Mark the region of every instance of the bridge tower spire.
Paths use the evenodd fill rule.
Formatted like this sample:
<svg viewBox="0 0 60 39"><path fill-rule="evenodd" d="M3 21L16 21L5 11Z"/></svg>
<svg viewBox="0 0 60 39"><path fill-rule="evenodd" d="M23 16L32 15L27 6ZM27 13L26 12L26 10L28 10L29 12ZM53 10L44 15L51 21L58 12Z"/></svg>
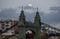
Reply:
<svg viewBox="0 0 60 39"><path fill-rule="evenodd" d="M25 16L23 8L23 5L22 8L19 18L19 21L23 23L24 25L25 23Z"/></svg>
<svg viewBox="0 0 60 39"><path fill-rule="evenodd" d="M23 8L23 5L21 11L19 18L19 34L18 39L25 39L25 16Z"/></svg>
<svg viewBox="0 0 60 39"><path fill-rule="evenodd" d="M42 24L39 22L41 21L39 13L38 8L37 9L34 21L34 23Z"/></svg>
<svg viewBox="0 0 60 39"><path fill-rule="evenodd" d="M37 34L36 32L37 36L36 34L36 39L41 39L41 21L38 9L37 7L36 15L35 16L34 23L36 27L37 31L36 30Z"/></svg>

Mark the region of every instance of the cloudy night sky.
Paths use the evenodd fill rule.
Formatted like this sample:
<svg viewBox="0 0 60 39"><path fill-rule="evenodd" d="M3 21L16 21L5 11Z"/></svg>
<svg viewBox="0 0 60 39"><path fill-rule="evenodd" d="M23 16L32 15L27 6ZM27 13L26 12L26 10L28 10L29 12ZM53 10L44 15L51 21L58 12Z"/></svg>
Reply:
<svg viewBox="0 0 60 39"><path fill-rule="evenodd" d="M21 9L21 8L23 4L24 9L23 7L25 13L24 13L26 16L26 20L29 21L33 21L34 19L35 14L37 9L36 9L38 6L41 18L41 21L45 23L60 29L60 0L0 0L0 20L3 19L9 19L7 18L11 19L15 19L18 20Z"/></svg>

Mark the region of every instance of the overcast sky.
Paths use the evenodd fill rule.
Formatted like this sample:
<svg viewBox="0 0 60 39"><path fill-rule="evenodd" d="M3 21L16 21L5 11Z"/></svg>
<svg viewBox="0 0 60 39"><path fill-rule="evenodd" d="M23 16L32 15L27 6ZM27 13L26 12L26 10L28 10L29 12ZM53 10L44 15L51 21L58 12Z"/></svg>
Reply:
<svg viewBox="0 0 60 39"><path fill-rule="evenodd" d="M0 19L8 19L6 18L18 19L18 17L20 13L21 6L23 5L24 7L25 14L28 21L33 21L35 15L36 9L38 6L41 17L42 22L46 23L55 27L60 28L60 0L0 0ZM30 5L29 6L29 4L30 4Z"/></svg>

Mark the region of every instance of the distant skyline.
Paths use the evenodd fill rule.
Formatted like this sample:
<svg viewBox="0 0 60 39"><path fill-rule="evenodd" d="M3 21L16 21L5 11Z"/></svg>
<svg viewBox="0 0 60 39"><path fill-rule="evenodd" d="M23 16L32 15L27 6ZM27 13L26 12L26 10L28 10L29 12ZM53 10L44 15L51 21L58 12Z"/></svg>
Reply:
<svg viewBox="0 0 60 39"><path fill-rule="evenodd" d="M55 27L60 28L60 0L0 0L0 19L5 19L9 18L14 19L18 19L21 9L22 5L24 8L25 14L27 19L25 20L29 21L33 21L35 14L37 6L39 9L40 14L42 22L46 23Z"/></svg>

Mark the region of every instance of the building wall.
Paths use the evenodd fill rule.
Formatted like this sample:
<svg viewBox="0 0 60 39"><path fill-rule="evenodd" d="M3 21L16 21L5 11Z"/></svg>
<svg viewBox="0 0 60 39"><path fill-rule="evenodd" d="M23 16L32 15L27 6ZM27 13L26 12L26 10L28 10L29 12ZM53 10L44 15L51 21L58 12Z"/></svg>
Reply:
<svg viewBox="0 0 60 39"><path fill-rule="evenodd" d="M16 30L17 31L18 30L17 26L15 24L18 22L16 20L10 20L9 18L8 20L0 20L0 30L5 31L6 30L7 31L1 34L0 36L0 39L2 39L4 37L5 38L8 35L8 36L14 35ZM16 39L15 36L11 37L11 38L14 38ZM8 28L12 27L11 29L7 30ZM15 25L14 27L11 26ZM7 22L7 23L6 23ZM8 26L7 26L8 25ZM15 26L16 26L16 27ZM15 29L16 28L16 29Z"/></svg>
<svg viewBox="0 0 60 39"><path fill-rule="evenodd" d="M7 39L18 39L18 37L16 36L14 36L9 38Z"/></svg>
<svg viewBox="0 0 60 39"><path fill-rule="evenodd" d="M14 35L15 33L14 29L13 28L4 33L1 35Z"/></svg>
<svg viewBox="0 0 60 39"><path fill-rule="evenodd" d="M17 33L19 32L19 28L17 24L14 28L16 34Z"/></svg>
<svg viewBox="0 0 60 39"><path fill-rule="evenodd" d="M51 37L47 38L49 39L60 39L60 37L58 36L53 36Z"/></svg>

